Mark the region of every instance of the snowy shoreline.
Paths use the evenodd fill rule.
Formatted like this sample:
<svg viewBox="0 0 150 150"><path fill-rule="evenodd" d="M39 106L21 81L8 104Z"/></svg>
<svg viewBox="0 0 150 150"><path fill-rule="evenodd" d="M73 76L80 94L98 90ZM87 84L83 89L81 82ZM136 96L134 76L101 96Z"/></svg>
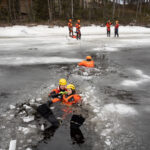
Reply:
<svg viewBox="0 0 150 150"><path fill-rule="evenodd" d="M68 28L67 26L63 27L55 26L51 28L45 25L40 25L31 27L25 26L21 26L15 25L17 26L7 27L0 27L0 37L4 37L21 36L35 36L33 35L42 36L47 36L53 34L69 35L68 34ZM139 26L120 26L119 29L119 34L134 33L138 34L136 33L146 34L146 33L150 34L150 28L143 27ZM106 27L102 27L94 25L92 25L90 26L82 27L81 29L82 35L93 34L106 34ZM113 32L114 27L112 26L111 28ZM75 28L74 29L75 31Z"/></svg>

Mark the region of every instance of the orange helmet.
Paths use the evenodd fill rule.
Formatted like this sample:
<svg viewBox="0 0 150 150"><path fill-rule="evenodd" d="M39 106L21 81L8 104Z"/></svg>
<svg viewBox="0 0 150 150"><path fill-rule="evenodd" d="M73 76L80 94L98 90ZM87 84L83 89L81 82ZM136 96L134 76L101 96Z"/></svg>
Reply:
<svg viewBox="0 0 150 150"><path fill-rule="evenodd" d="M69 19L69 22L72 22L72 19Z"/></svg>
<svg viewBox="0 0 150 150"><path fill-rule="evenodd" d="M78 23L80 23L80 20L77 20Z"/></svg>
<svg viewBox="0 0 150 150"><path fill-rule="evenodd" d="M87 60L91 60L93 58L90 56L86 56L86 58Z"/></svg>

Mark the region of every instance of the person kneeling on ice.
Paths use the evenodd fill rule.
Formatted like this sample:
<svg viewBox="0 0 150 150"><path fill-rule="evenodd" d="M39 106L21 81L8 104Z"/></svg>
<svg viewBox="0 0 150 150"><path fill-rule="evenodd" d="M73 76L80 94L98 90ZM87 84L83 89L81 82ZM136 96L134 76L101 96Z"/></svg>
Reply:
<svg viewBox="0 0 150 150"><path fill-rule="evenodd" d="M95 64L94 66L94 61L93 61L91 56L86 56L86 60L81 61L83 62L78 63L78 66L82 66L90 68L94 68Z"/></svg>

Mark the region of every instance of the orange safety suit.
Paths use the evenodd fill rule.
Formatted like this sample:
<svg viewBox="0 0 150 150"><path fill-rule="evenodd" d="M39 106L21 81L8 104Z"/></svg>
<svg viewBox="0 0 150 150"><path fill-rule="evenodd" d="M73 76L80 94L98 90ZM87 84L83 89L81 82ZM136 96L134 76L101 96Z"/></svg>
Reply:
<svg viewBox="0 0 150 150"><path fill-rule="evenodd" d="M61 90L59 86L58 88L52 90L48 96L53 98L57 98L58 97L60 92L64 92L68 90L67 89Z"/></svg>
<svg viewBox="0 0 150 150"><path fill-rule="evenodd" d="M55 98L51 101L54 103L59 102L57 101L62 101L63 104L67 106L72 106L72 105L80 102L81 101L81 97L79 95L75 94L69 95L66 94L62 96L62 100L61 98Z"/></svg>
<svg viewBox="0 0 150 150"><path fill-rule="evenodd" d="M89 61L84 60L84 61L81 62L77 65L86 67L90 68L93 68L94 66L94 61L93 60Z"/></svg>

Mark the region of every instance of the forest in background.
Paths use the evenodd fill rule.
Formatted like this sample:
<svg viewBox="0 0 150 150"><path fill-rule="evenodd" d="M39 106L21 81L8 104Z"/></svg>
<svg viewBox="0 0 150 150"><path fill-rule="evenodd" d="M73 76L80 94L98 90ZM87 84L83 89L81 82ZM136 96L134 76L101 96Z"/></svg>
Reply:
<svg viewBox="0 0 150 150"><path fill-rule="evenodd" d="M46 24L65 25L69 18L72 18L75 22L77 18L80 19L82 23L86 25L91 24L101 24L105 23L109 18L112 22L118 19L120 23L124 25L130 24L131 25L150 25L150 0L0 0L0 24L8 24L12 25L19 24L28 24L32 23L41 24Z"/></svg>

